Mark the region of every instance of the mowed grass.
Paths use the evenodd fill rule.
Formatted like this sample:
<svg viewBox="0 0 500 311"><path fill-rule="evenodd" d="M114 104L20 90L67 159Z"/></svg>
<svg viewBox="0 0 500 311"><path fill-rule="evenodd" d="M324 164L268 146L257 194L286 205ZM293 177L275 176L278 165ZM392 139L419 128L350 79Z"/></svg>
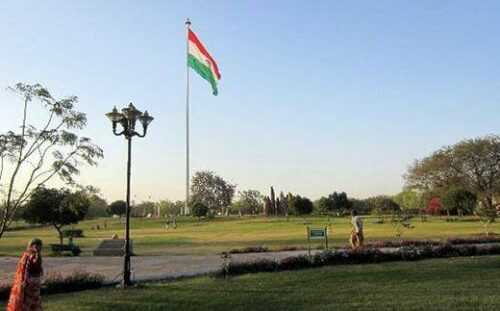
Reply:
<svg viewBox="0 0 500 311"><path fill-rule="evenodd" d="M168 283L149 284L136 288L124 290L111 288L43 297L44 310L233 310L420 310L500 310L500 256L487 257L476 257L428 260L424 261L345 266L336 266L289 272L251 274L225 280L205 277Z"/></svg>
<svg viewBox="0 0 500 311"><path fill-rule="evenodd" d="M315 226L323 226L328 225L328 217L310 217L305 219L296 217L284 218L244 217L218 218L208 221L200 221L187 217L180 217L177 229L165 229L165 220L157 219L143 219L133 218L131 225L131 236L133 240L134 252L139 255L179 255L192 254L196 255L213 254L232 249L253 246L266 246L272 249L295 246L300 247L307 247L306 233L306 225ZM425 223L416 218L412 223L415 228L407 230L404 234L404 238L411 239L442 239L454 236L467 236L483 232L483 228L480 222L473 218L468 218L455 222L446 222L444 218L432 217ZM115 233L123 237L124 225L122 221L115 219L108 218L81 222L73 227L83 229L85 237L74 240L84 251L83 255L89 255L102 239L109 239ZM12 255L17 256L25 247L27 241L33 237L39 237L47 244L58 242L56 232L50 227L37 228L11 231L6 233L0 240L0 255ZM383 224L376 224L374 217L365 217L365 233L367 241L394 239L395 235L393 227L388 220ZM351 228L348 217L330 218L330 245L339 246L346 245ZM492 231L500 231L500 223L492 224ZM101 230L90 229L99 225ZM103 229L106 221L107 229Z"/></svg>

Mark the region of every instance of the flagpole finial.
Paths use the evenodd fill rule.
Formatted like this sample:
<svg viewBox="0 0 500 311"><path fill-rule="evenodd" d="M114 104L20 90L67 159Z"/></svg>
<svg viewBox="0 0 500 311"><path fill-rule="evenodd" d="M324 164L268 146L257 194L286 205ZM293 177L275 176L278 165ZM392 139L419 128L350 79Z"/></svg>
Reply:
<svg viewBox="0 0 500 311"><path fill-rule="evenodd" d="M185 23L187 27L188 25L188 28L191 24L191 22L189 18L187 18Z"/></svg>

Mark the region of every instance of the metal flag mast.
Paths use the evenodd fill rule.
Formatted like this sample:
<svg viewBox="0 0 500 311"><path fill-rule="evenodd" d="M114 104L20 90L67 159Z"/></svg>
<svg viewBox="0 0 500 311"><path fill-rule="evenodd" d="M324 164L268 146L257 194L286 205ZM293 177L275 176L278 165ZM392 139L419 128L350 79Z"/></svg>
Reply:
<svg viewBox="0 0 500 311"><path fill-rule="evenodd" d="M186 193L185 204L183 214L186 215L189 213L189 204L190 194L189 190L190 182L190 145L189 118L190 107L189 102L189 94L190 90L189 83L189 66L188 62L189 48L189 32L191 23L188 17L185 22L186 28Z"/></svg>

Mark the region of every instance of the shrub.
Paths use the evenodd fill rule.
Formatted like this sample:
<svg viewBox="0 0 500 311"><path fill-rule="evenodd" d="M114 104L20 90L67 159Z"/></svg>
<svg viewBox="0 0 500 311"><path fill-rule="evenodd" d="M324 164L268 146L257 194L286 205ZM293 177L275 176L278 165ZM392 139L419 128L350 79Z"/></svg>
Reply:
<svg viewBox="0 0 500 311"><path fill-rule="evenodd" d="M446 244L439 245L435 247L433 247L433 250L432 257L438 258L442 258L449 257L457 256L458 254L455 247L448 243L444 243Z"/></svg>
<svg viewBox="0 0 500 311"><path fill-rule="evenodd" d="M367 248L352 250L350 249L337 251L327 250L316 254L310 257L304 255L284 258L280 261L274 261L267 259L259 260L247 263L243 262L234 263L232 261L226 268L227 275L235 275L247 273L266 272L293 270L330 265L363 264L396 261L411 261L429 258L442 258L464 256L489 255L500 254L500 245L483 245L479 247L475 245L453 245L449 243L434 245L430 243L421 246L404 246L395 251L391 251L383 252L379 249L373 248Z"/></svg>
<svg viewBox="0 0 500 311"><path fill-rule="evenodd" d="M0 301L8 300L10 294L11 286L7 284L0 284Z"/></svg>
<svg viewBox="0 0 500 311"><path fill-rule="evenodd" d="M251 253L255 253L268 252L269 250L267 247L263 246L250 246L252 247L248 247L240 249L233 249L229 251L230 254L234 254Z"/></svg>
<svg viewBox="0 0 500 311"><path fill-rule="evenodd" d="M294 270L308 268L313 267L311 259L307 256L306 255L302 255L300 256L294 256L285 258L281 260L278 264L277 268L279 271L290 270Z"/></svg>
<svg viewBox="0 0 500 311"><path fill-rule="evenodd" d="M272 272L277 270L277 262L273 260L266 259L263 259L250 262L231 262L226 266L226 271L228 275L236 275L248 273L265 272Z"/></svg>
<svg viewBox="0 0 500 311"><path fill-rule="evenodd" d="M79 291L89 289L94 289L102 287L104 282L104 276L97 274L93 274L85 272L77 272L73 274L68 276L63 276L59 274L51 274L46 277L42 287L42 293L45 294L64 293L68 292Z"/></svg>
<svg viewBox="0 0 500 311"><path fill-rule="evenodd" d="M399 252L401 256L401 259L407 261L412 261L416 260L421 259L423 258L422 254L421 249L418 248L414 246L404 246L399 249Z"/></svg>
<svg viewBox="0 0 500 311"><path fill-rule="evenodd" d="M191 211L192 215L199 218L207 216L207 215L209 211L208 207L204 204L200 202L194 202L191 207Z"/></svg>
<svg viewBox="0 0 500 311"><path fill-rule="evenodd" d="M426 246L438 246L443 244L442 241L434 240L403 240L399 241L389 240L383 241L376 241L366 244L366 247L381 248L413 246L425 247ZM469 238L449 238L443 241L446 243L452 245L471 244L499 243L500 243L500 237L481 235L480 236Z"/></svg>
<svg viewBox="0 0 500 311"><path fill-rule="evenodd" d="M104 284L104 276L97 274L93 274L85 272L75 272L73 275L65 276L56 273L48 274L45 278L41 290L42 295L60 293L65 293L90 289L94 289L102 287ZM0 284L0 301L4 300L8 300L11 288L11 284Z"/></svg>

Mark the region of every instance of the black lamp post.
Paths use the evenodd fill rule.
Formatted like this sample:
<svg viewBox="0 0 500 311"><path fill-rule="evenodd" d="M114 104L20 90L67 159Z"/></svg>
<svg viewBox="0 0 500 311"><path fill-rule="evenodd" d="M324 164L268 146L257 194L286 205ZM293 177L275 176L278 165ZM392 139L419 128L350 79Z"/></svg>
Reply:
<svg viewBox="0 0 500 311"><path fill-rule="evenodd" d="M114 106L112 112L106 114L112 123L112 126L114 135L119 136L123 135L128 142L127 178L126 205L126 217L125 240L124 269L123 267L123 287L131 286L130 273L131 269L130 258L131 253L130 250L130 214L131 210L130 201L130 187L131 165L131 147L132 137L136 136L141 137L145 137L147 132L148 125L155 119L149 115L147 111L143 113L135 108L131 102L127 108L123 108L121 114ZM135 131L136 123L138 121L142 124L143 132L142 135ZM122 132L117 132L117 124L120 124L122 128Z"/></svg>

